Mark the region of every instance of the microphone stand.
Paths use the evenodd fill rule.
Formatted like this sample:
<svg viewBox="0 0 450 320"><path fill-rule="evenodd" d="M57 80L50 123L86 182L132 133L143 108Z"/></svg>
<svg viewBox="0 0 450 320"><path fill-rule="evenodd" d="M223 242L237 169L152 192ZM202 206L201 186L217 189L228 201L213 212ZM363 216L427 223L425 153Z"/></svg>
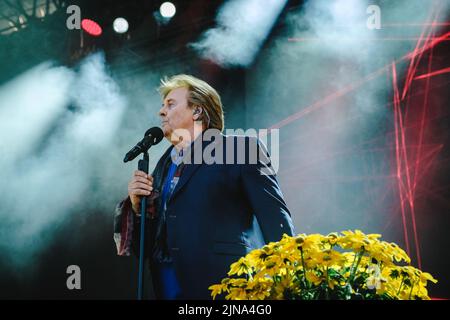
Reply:
<svg viewBox="0 0 450 320"><path fill-rule="evenodd" d="M147 196L143 196L141 199L140 208L140 212L141 216L140 219L140 250L139 261L138 282L138 286L137 299L142 301L143 297L143 284L144 262L144 258L145 228L145 224L147 205ZM143 159L139 160L138 165L138 169L148 174L149 164L149 155L147 150L143 155Z"/></svg>
<svg viewBox="0 0 450 320"><path fill-rule="evenodd" d="M159 143L165 135L160 127L152 127L146 131L142 140L126 154L123 160L125 163L134 159L141 153L143 153L143 159L139 160L138 165L138 170L142 171L148 174L149 168L149 156L148 151L150 147ZM141 216L140 221L140 239L139 260L138 281L137 300L143 300L143 277L144 271L145 229L145 225L147 206L147 196L142 196L140 200L140 212Z"/></svg>

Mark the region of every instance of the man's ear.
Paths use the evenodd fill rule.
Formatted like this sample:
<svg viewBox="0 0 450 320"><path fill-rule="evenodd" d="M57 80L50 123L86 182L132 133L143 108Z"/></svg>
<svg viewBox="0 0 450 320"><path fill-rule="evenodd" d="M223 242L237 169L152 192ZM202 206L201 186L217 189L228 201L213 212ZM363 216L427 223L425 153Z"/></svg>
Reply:
<svg viewBox="0 0 450 320"><path fill-rule="evenodd" d="M196 121L201 121L201 115L203 111L201 107L194 107L193 116L193 120Z"/></svg>

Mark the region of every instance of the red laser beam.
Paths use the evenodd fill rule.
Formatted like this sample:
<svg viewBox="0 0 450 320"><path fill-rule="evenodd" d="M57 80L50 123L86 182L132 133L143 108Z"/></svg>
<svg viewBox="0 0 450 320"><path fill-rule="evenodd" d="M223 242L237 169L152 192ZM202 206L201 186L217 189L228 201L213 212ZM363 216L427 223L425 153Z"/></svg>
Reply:
<svg viewBox="0 0 450 320"><path fill-rule="evenodd" d="M405 84L403 89L402 98L403 101L408 91L420 61L422 56L425 51L420 51L422 52L418 53L419 47L427 29L427 27L423 28L419 39L413 52L416 53L411 58L410 63L407 74ZM432 29L430 28L429 32L428 33L427 38L424 43L427 45L427 43L431 42ZM435 23L438 16L438 10L436 10L434 19ZM432 16L433 16L433 9L430 13L430 17L428 19ZM416 61L416 56L418 56L417 60Z"/></svg>
<svg viewBox="0 0 450 320"><path fill-rule="evenodd" d="M429 50L430 49L434 47L438 44L444 41L447 41L450 37L450 32L448 32L434 39L428 44L424 45L418 52L411 52L406 55L401 59L406 58L406 59L414 57L416 55Z"/></svg>
<svg viewBox="0 0 450 320"><path fill-rule="evenodd" d="M267 129L281 128L281 127L301 118L302 117L322 107L328 103L354 90L359 87L366 82L372 79L385 72L385 67L384 67L370 74L364 78L357 82L349 85L340 90L333 93L318 101L298 112L271 126Z"/></svg>
<svg viewBox="0 0 450 320"><path fill-rule="evenodd" d="M323 154L319 157L310 158L310 163L303 164L299 164L295 166L292 166L285 170L279 171L280 174L294 170L299 172L319 164L321 162L326 162L332 159L349 155L371 154L376 153L385 152L397 148L394 146L389 146L387 147L371 148L369 149L357 150L353 147L337 152L332 152L325 154ZM443 145L441 144L429 144L431 145L426 145L427 149L427 154L422 156L422 160L424 160L435 154L438 151L442 149ZM410 149L418 148L418 146L410 145L406 147ZM284 156L284 159L290 158L285 156Z"/></svg>
<svg viewBox="0 0 450 320"><path fill-rule="evenodd" d="M414 177L413 188L413 192L415 192L415 190L417 182L416 178L417 174L417 172L419 169L419 161L421 153L421 148L423 141L424 130L425 124L425 117L427 112L428 104L428 99L430 87L430 80L431 79L427 78L425 86L424 101L421 118L419 134L419 141L418 145L419 145L416 156L416 163ZM433 47L430 52L429 58L428 61L428 73L430 73L432 67L433 51Z"/></svg>
<svg viewBox="0 0 450 320"><path fill-rule="evenodd" d="M385 27L421 27L425 26L438 27L443 27L450 26L450 22L433 22L431 23L384 23L382 24L382 28Z"/></svg>
<svg viewBox="0 0 450 320"><path fill-rule="evenodd" d="M399 104L398 106L398 116L402 141L402 149L404 160L405 168L405 172L407 184L407 188L406 192L409 202L413 227L414 239L415 239L416 255L418 259L418 265L421 270L421 262L417 231L415 219L415 207L412 188L411 183L410 170L406 148L405 131L403 127L403 122L401 114Z"/></svg>
<svg viewBox="0 0 450 320"><path fill-rule="evenodd" d="M382 38L366 38L363 40L368 41L422 41L422 38L418 37L384 37ZM292 38L288 38L288 42L300 42L319 41L329 41L330 39L321 38L313 37L290 37ZM333 40L337 40L336 41L348 39L349 38L333 38ZM433 41L435 40L439 40L438 36L435 38L430 38L429 40ZM441 41L450 41L450 39L445 39Z"/></svg>
<svg viewBox="0 0 450 320"><path fill-rule="evenodd" d="M436 157L442 149L443 145L442 144L435 148L434 150L430 151L428 155L422 157L422 162L428 158L429 158L427 163L422 167L422 171L420 175L418 175L418 179L425 175L430 168L434 161Z"/></svg>
<svg viewBox="0 0 450 320"><path fill-rule="evenodd" d="M448 73L450 73L450 67L446 68L425 74L415 77L414 80L417 80L430 78L434 76L443 74Z"/></svg>
<svg viewBox="0 0 450 320"><path fill-rule="evenodd" d="M397 181L400 200L401 207L401 211L403 226L404 239L408 255L410 255L410 250L409 246L408 233L406 226L406 214L405 210L404 199L402 190L401 167L399 139L399 131L397 118L398 119L400 115L399 110L399 106L400 102L399 93L397 82L397 77L395 61L392 64L392 77L394 92L394 99L393 97L394 105L394 117L395 137L395 141L396 149L395 153L396 157L396 164Z"/></svg>
<svg viewBox="0 0 450 320"><path fill-rule="evenodd" d="M414 194L410 196L413 197L416 191L417 181L417 176L418 176L421 163L421 156L425 123L425 117L427 112L428 106L428 100L430 84L430 80L428 77L425 86L424 102L422 108L419 136L419 146L416 155L416 163L415 168L413 185L411 191L411 186L408 181L409 192ZM411 207L411 217L413 229L415 246L418 263L419 268L422 268L421 256L417 228L414 204L413 199L411 199L412 206ZM432 64L433 56L433 49L436 45L435 40L430 40L434 34L434 30L431 29L429 33L428 38L424 46L425 48L429 42L429 47L430 53L428 63L428 73L431 73ZM409 86L410 86L424 51L418 56L417 63L413 71L410 75L409 82ZM440 7L436 7L436 14L435 18L433 22L437 22ZM410 177L407 173L407 179ZM405 88L406 90L409 88Z"/></svg>
<svg viewBox="0 0 450 320"><path fill-rule="evenodd" d="M329 127L327 126L323 126L315 131L314 133L309 132L295 135L295 138L290 140L283 139L280 143L280 147L281 147L287 144L292 144L297 142L302 139L306 139L314 134L327 130L331 128L337 128L334 126ZM416 90L415 92L408 95L408 99L416 97L424 94L425 90ZM435 90L443 86L447 86L450 82L449 80L445 82L441 82L437 85L434 85L431 89ZM385 136L380 136L367 140L362 141L361 144L366 144L371 143L380 139ZM412 130L420 125L415 123L405 126L405 129ZM382 108L389 108L393 107L393 101L386 103ZM354 116L347 119L349 120L356 120L362 116ZM436 116L427 119L433 121L441 118ZM385 133L385 135L393 135L395 131L390 131ZM450 114L449 113L444 115ZM408 111L408 109L405 110Z"/></svg>
<svg viewBox="0 0 450 320"><path fill-rule="evenodd" d="M268 129L280 128L294 121L299 119L308 114L325 105L329 102L346 94L356 89L366 82L389 70L389 64L373 72L357 82L349 85L343 89L332 93L320 100L291 115L269 127ZM409 53L393 62L397 63L407 59L411 59L435 46L445 40L450 38L450 32L445 33L445 34L426 44L421 48Z"/></svg>
<svg viewBox="0 0 450 320"><path fill-rule="evenodd" d="M419 135L418 149L416 155L416 161L412 191L414 198L416 191L417 183L417 179L421 162L421 156L425 124L425 119L427 111L429 105L428 100L430 88L430 78L427 78L425 86L424 101L422 109L421 121ZM416 221L415 212L412 207L411 214L413 227L414 237L416 248L416 253L418 261L419 268L423 267L421 261L420 247L418 237ZM428 73L431 73L433 56L433 47L431 47L428 62Z"/></svg>

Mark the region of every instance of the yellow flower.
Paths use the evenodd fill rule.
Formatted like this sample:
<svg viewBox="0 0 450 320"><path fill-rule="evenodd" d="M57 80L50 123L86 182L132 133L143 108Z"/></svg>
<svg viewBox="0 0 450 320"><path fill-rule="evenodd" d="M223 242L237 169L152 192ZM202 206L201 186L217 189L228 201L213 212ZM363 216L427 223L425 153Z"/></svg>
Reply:
<svg viewBox="0 0 450 320"><path fill-rule="evenodd" d="M328 241L331 244L329 245L334 245L338 242L340 238L338 234L339 233L334 232L333 233L329 233L326 237Z"/></svg>
<svg viewBox="0 0 450 320"><path fill-rule="evenodd" d="M360 272L364 272L368 269L370 265L373 265L371 261L373 259L369 256L363 255L365 256L362 256L359 264L357 270Z"/></svg>
<svg viewBox="0 0 450 320"><path fill-rule="evenodd" d="M290 251L297 250L297 247L298 245L294 238L285 238L280 243L282 247L283 251Z"/></svg>
<svg viewBox="0 0 450 320"><path fill-rule="evenodd" d="M368 234L367 237L368 239L374 241L381 237L381 234Z"/></svg>
<svg viewBox="0 0 450 320"><path fill-rule="evenodd" d="M271 276L278 274L280 267L274 262L267 262L262 266L261 271L262 272L264 272L264 274Z"/></svg>
<svg viewBox="0 0 450 320"><path fill-rule="evenodd" d="M358 251L362 249L373 241L373 239L369 239L366 235L359 230L355 230L355 232L353 232L349 230L350 231L343 231L342 233L344 236L339 239L338 243L342 248L347 249L352 249L356 251Z"/></svg>
<svg viewBox="0 0 450 320"><path fill-rule="evenodd" d="M314 284L316 286L317 286L324 280L321 277L317 276L317 274L312 270L308 270L305 275L308 282Z"/></svg>
<svg viewBox="0 0 450 320"><path fill-rule="evenodd" d="M258 287L254 288L251 292L247 294L250 301L251 300L263 300L270 296L271 291L271 287L269 286L264 287L260 285Z"/></svg>
<svg viewBox="0 0 450 320"><path fill-rule="evenodd" d="M397 262L404 261L407 263L410 263L411 261L410 259L404 250L400 248L397 244L393 243L389 243L389 248L394 258Z"/></svg>
<svg viewBox="0 0 450 320"><path fill-rule="evenodd" d="M261 266L267 258L268 256L266 252L264 250L260 249L256 249L252 251L245 257L245 258L250 268L251 267L252 267L256 269L261 267Z"/></svg>
<svg viewBox="0 0 450 320"><path fill-rule="evenodd" d="M386 294L392 298L396 298L396 296L400 282L397 283L397 281L392 279L389 281L385 281L381 280L379 283L379 288L376 289L376 293L380 295Z"/></svg>
<svg viewBox="0 0 450 320"><path fill-rule="evenodd" d="M407 277L413 279L420 276L420 271L417 269L411 266L404 266L400 268L401 275L402 274Z"/></svg>
<svg viewBox="0 0 450 320"><path fill-rule="evenodd" d="M222 293L222 292L226 291L227 287L226 285L220 284L215 284L217 285L213 285L208 288L210 290L212 290L211 295L213 298L214 301L217 295Z"/></svg>
<svg viewBox="0 0 450 320"><path fill-rule="evenodd" d="M343 259L340 253L334 250L327 250L319 252L312 257L316 264L320 266L330 266L334 264L336 264L343 260Z"/></svg>
<svg viewBox="0 0 450 320"><path fill-rule="evenodd" d="M229 293L225 298L225 299L230 300L247 300L247 297L246 290L242 288L232 288Z"/></svg>
<svg viewBox="0 0 450 320"><path fill-rule="evenodd" d="M316 269L318 267L317 264L317 259L316 261L315 257L317 254L318 253L314 253L310 256L306 256L304 259L304 263L306 267L306 269Z"/></svg>
<svg viewBox="0 0 450 320"><path fill-rule="evenodd" d="M426 284L427 281L432 281L430 282L436 283L438 282L432 275L426 272L421 272L420 277L420 281L421 283Z"/></svg>
<svg viewBox="0 0 450 320"><path fill-rule="evenodd" d="M430 300L427 289L422 285L419 284L413 292L411 296L412 300L413 299L416 297L423 300Z"/></svg>
<svg viewBox="0 0 450 320"><path fill-rule="evenodd" d="M283 287L284 288L290 288L292 284L292 278L288 276L284 276L286 277L283 277L281 281L280 280L279 285Z"/></svg>
<svg viewBox="0 0 450 320"><path fill-rule="evenodd" d="M300 234L292 237L285 234L279 242L272 242L259 249L254 250L231 265L228 275L236 277L223 279L220 284L209 286L213 300L218 295L227 293L226 299L258 299L312 298L314 295L300 295L304 284L313 286L315 290L323 290L321 283L333 289L337 286L348 286L352 292L360 293L368 288L375 289L377 294L368 292L373 299L380 299L382 294L394 299L428 299L427 282L438 282L430 274L415 268L410 265L398 266L397 262L405 261L409 264L410 260L406 253L397 245L379 240L380 234L365 234L358 230L339 233L331 233L326 236L315 234L308 235ZM366 282L354 281L364 276Z"/></svg>
<svg viewBox="0 0 450 320"><path fill-rule="evenodd" d="M334 289L335 286L339 286L339 282L337 280L333 279L332 279L328 281L328 285L333 291Z"/></svg>
<svg viewBox="0 0 450 320"><path fill-rule="evenodd" d="M298 245L302 245L307 236L305 235L307 234L300 234L296 235L295 237L293 237L296 242Z"/></svg>
<svg viewBox="0 0 450 320"><path fill-rule="evenodd" d="M235 275L239 276L243 274L247 274L251 269L249 264L247 260L243 257L241 257L238 261L234 263L230 266L230 270L228 273L229 276L234 275Z"/></svg>
<svg viewBox="0 0 450 320"><path fill-rule="evenodd" d="M369 244L365 246L365 249L369 255L373 258L374 258L379 262L381 262L386 265L391 265L393 262L393 257L391 253L388 248L390 247L385 243L381 243L383 242L376 241Z"/></svg>
<svg viewBox="0 0 450 320"><path fill-rule="evenodd" d="M345 258L345 261L343 261L345 267L350 267L353 263L355 260L355 253L353 252L345 252L341 254L344 260Z"/></svg>
<svg viewBox="0 0 450 320"><path fill-rule="evenodd" d="M302 250L319 250L320 245L322 244L322 240L326 239L325 238L323 235L317 234L312 234L310 235L305 237L303 242L300 246L304 249Z"/></svg>

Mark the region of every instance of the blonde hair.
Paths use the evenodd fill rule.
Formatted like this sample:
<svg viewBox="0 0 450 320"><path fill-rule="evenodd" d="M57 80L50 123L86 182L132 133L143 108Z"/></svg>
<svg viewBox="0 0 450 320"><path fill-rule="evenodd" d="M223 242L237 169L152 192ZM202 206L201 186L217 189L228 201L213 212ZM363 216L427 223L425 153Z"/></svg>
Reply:
<svg viewBox="0 0 450 320"><path fill-rule="evenodd" d="M188 100L188 107L198 106L203 108L202 122L206 129L211 128L215 128L222 132L224 127L224 116L222 104L220 97L216 90L204 81L190 75L180 74L167 78L161 79L161 84L159 88L159 91L163 99L173 90L179 88L187 88L189 92L187 100Z"/></svg>

